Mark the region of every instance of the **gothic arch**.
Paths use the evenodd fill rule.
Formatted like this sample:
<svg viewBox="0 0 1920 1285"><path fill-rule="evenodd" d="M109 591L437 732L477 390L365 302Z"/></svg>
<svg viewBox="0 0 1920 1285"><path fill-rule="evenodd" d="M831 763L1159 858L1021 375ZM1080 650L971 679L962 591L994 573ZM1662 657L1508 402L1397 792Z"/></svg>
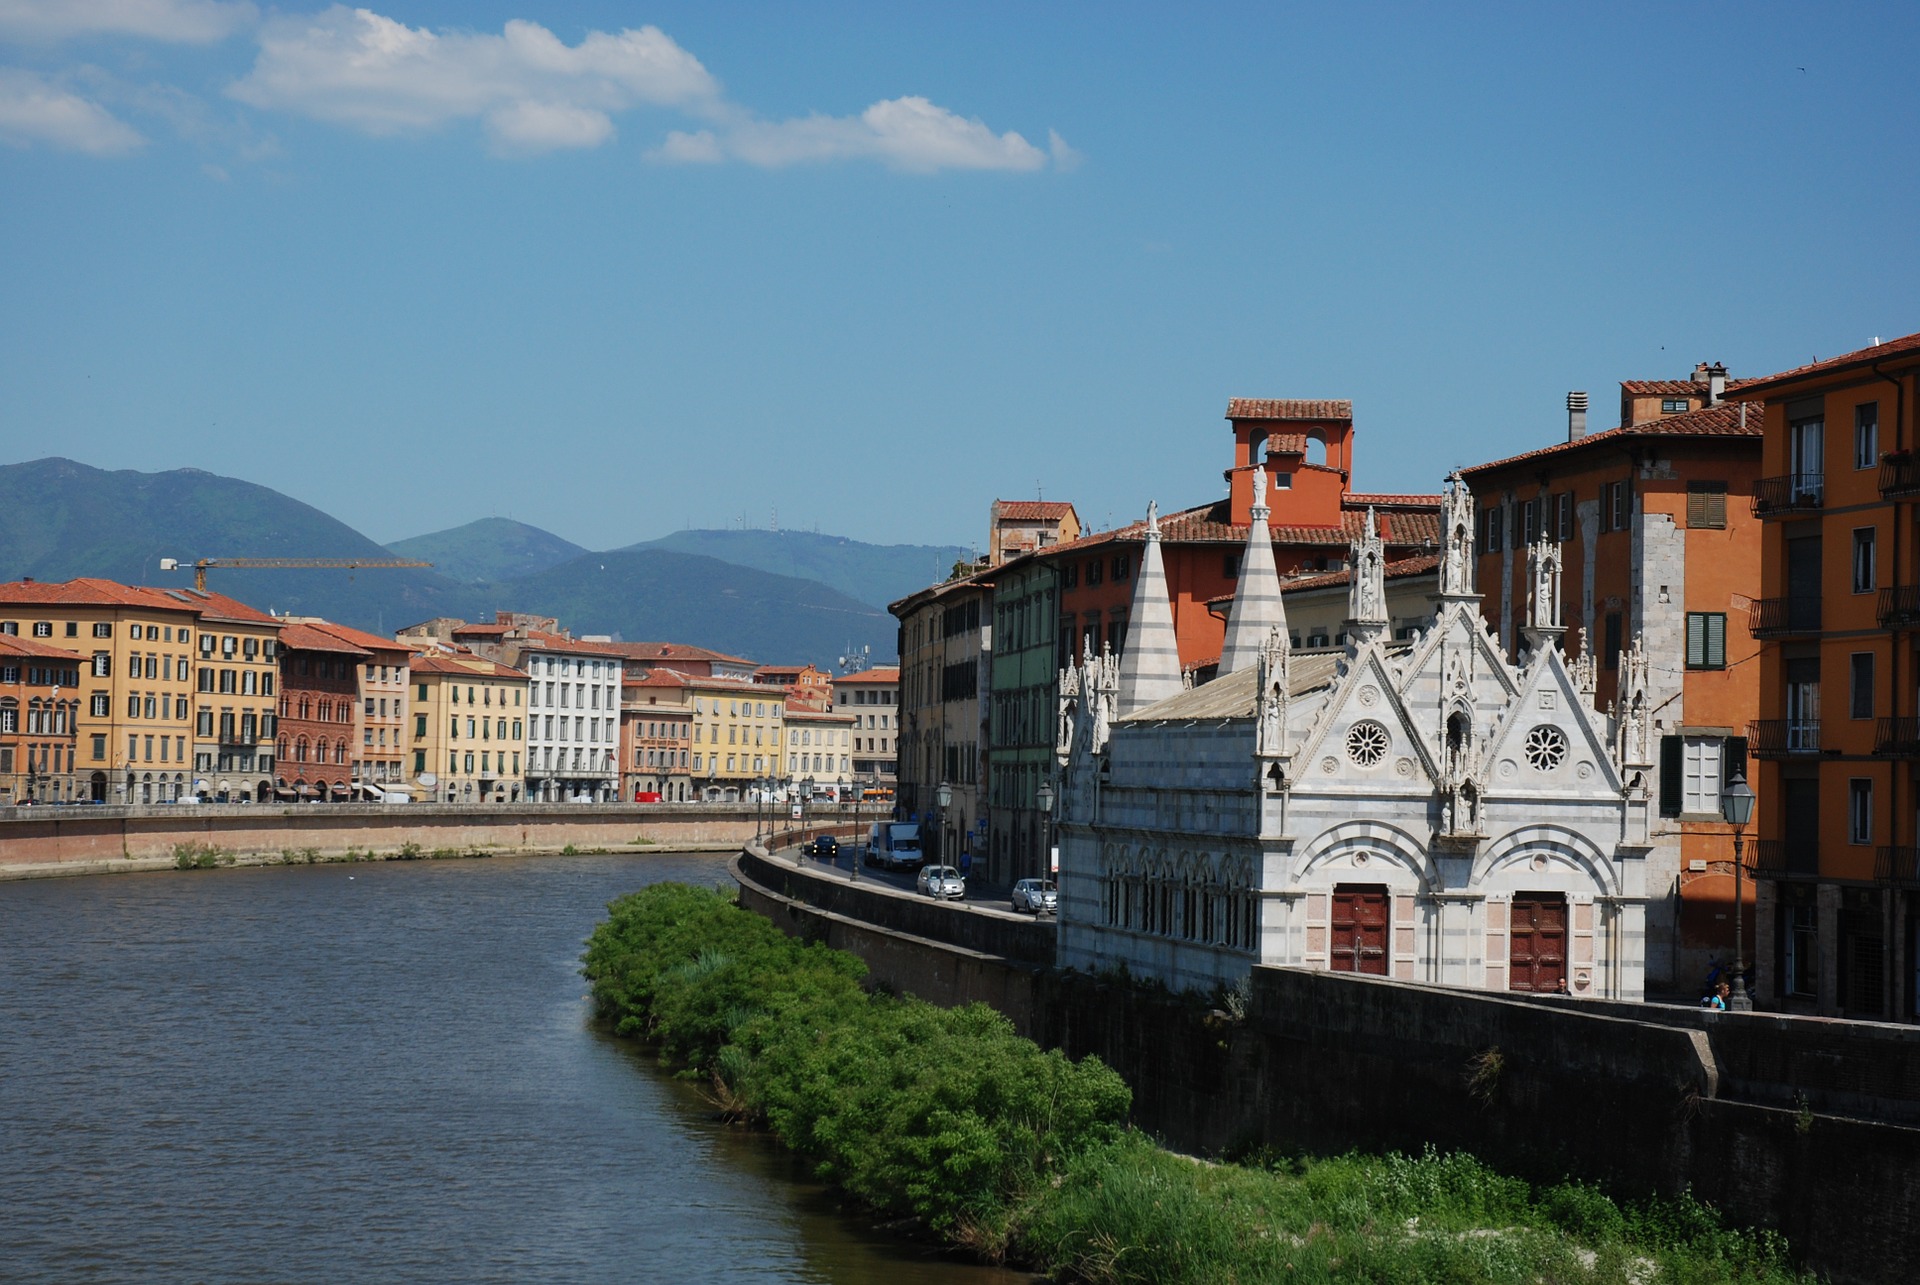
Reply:
<svg viewBox="0 0 1920 1285"><path fill-rule="evenodd" d="M1551 877L1555 864L1582 872L1597 894L1612 896L1621 893L1616 865L1601 848L1585 835L1564 826L1542 823L1512 830L1492 841L1475 861L1468 882L1470 888L1482 888L1490 880L1531 861L1536 856L1547 857L1547 868L1539 873Z"/></svg>
<svg viewBox="0 0 1920 1285"><path fill-rule="evenodd" d="M1317 836L1305 851L1299 874L1301 882L1324 874L1333 863L1356 853L1365 853L1381 859L1374 872L1384 877L1397 868L1410 873L1417 882L1419 892L1426 893L1439 883L1439 875L1427 855L1425 842L1404 829L1374 820L1353 820L1330 827Z"/></svg>

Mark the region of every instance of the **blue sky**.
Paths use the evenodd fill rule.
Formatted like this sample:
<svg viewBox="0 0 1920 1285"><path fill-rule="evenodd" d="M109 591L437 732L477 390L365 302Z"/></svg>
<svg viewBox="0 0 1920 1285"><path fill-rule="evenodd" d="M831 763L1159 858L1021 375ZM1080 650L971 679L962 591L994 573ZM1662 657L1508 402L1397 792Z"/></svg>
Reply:
<svg viewBox="0 0 1920 1285"><path fill-rule="evenodd" d="M691 526L782 525L884 542L981 542L992 498L1070 498L1096 527L1219 496L1230 440L1221 414L1231 396L1348 397L1356 406L1358 489L1433 491L1448 468L1546 444L1564 432L1564 392L1591 390L1597 424L1611 422L1620 378L1682 377L1701 359L1757 375L1920 329L1920 154L1914 5L925 5L381 3L368 10L187 0L0 0L0 463L60 454L111 469L200 468L276 486L385 541L502 514L605 549Z"/></svg>

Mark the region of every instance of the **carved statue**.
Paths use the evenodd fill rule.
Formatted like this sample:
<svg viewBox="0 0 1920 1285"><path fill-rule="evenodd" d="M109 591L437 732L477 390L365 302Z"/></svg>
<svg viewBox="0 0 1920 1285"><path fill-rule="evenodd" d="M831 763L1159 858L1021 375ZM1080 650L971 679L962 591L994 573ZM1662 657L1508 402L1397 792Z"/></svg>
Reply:
<svg viewBox="0 0 1920 1285"><path fill-rule="evenodd" d="M1474 594L1473 577L1474 555L1473 549L1474 503L1470 492L1457 471L1448 477L1442 500L1442 520L1443 534L1440 568L1440 590L1442 594L1466 596Z"/></svg>
<svg viewBox="0 0 1920 1285"><path fill-rule="evenodd" d="M1560 553L1558 544L1550 541L1541 541L1529 547L1528 558L1529 586L1528 611L1528 629L1556 632L1560 627Z"/></svg>
<svg viewBox="0 0 1920 1285"><path fill-rule="evenodd" d="M1350 581L1349 620L1366 623L1384 623L1386 619L1384 599L1384 546L1378 531L1374 510L1369 506L1363 535L1352 547Z"/></svg>
<svg viewBox="0 0 1920 1285"><path fill-rule="evenodd" d="M1255 510L1266 509L1267 474L1264 465L1256 464L1253 469L1252 484L1252 505Z"/></svg>
<svg viewBox="0 0 1920 1285"><path fill-rule="evenodd" d="M1256 754L1276 755L1285 753L1285 722L1290 693L1290 638L1281 628L1273 627L1270 632L1257 660L1258 724Z"/></svg>

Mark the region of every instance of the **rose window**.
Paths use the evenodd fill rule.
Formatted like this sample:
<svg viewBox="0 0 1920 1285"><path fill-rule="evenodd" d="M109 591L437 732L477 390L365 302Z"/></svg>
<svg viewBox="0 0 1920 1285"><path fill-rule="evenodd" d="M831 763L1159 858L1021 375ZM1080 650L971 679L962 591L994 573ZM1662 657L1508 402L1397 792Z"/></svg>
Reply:
<svg viewBox="0 0 1920 1285"><path fill-rule="evenodd" d="M1389 738L1386 728L1378 722L1362 721L1351 726L1346 738L1346 751L1352 762L1363 768L1370 768L1379 764L1385 757L1389 747Z"/></svg>
<svg viewBox="0 0 1920 1285"><path fill-rule="evenodd" d="M1539 771L1550 771L1559 766L1566 756L1567 746L1565 735L1559 728L1551 726L1535 727L1528 735L1525 744L1525 753L1530 766Z"/></svg>

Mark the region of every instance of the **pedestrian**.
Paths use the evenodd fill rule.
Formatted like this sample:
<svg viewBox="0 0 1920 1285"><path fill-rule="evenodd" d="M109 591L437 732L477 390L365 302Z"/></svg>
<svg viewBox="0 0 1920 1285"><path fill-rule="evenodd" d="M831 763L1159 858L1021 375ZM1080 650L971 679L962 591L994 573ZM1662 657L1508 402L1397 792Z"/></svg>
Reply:
<svg viewBox="0 0 1920 1285"><path fill-rule="evenodd" d="M1701 1001L1703 1007L1719 1011L1727 1011L1729 1006L1730 987L1728 982L1722 980L1717 985L1714 991Z"/></svg>
<svg viewBox="0 0 1920 1285"><path fill-rule="evenodd" d="M964 879L970 876L971 865L972 861L970 851L963 850L960 856L959 862L959 866L962 877Z"/></svg>

